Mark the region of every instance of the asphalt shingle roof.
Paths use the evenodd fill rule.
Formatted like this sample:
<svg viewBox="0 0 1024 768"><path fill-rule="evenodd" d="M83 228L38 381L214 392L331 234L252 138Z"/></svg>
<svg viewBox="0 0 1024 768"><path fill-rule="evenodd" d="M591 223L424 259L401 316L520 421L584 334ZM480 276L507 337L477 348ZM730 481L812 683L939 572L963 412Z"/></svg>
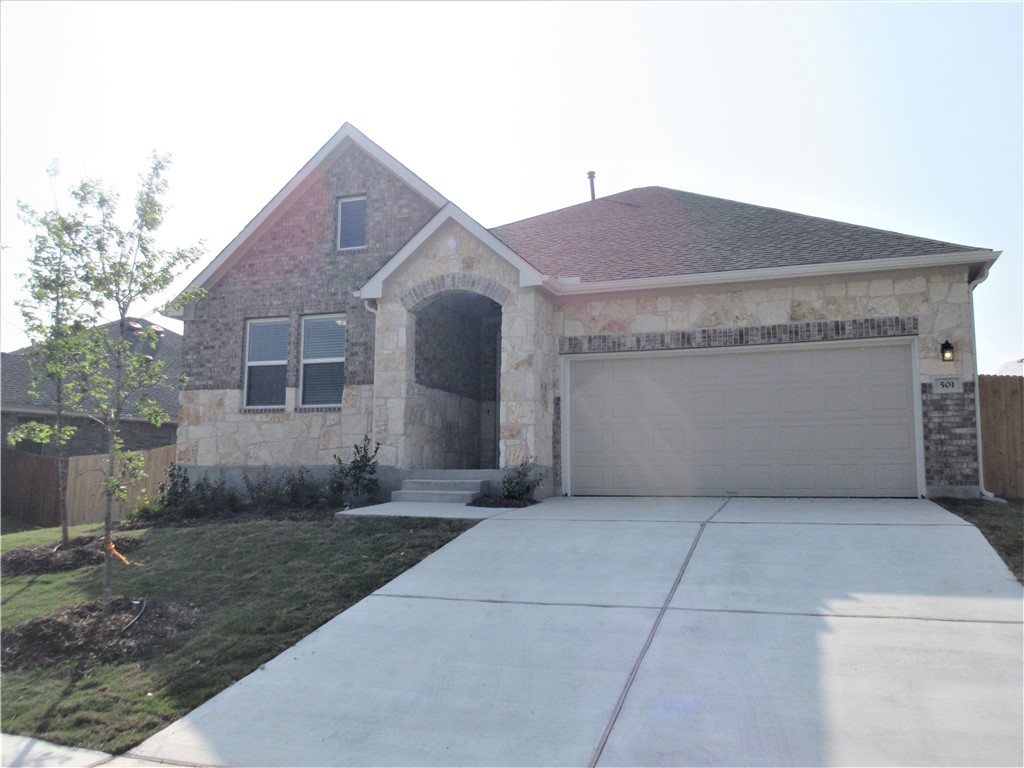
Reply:
<svg viewBox="0 0 1024 768"><path fill-rule="evenodd" d="M583 283L817 264L952 253L985 249L922 238L738 202L659 187L645 187L623 192L495 228L489 231L543 274L555 277L579 277Z"/></svg>
<svg viewBox="0 0 1024 768"><path fill-rule="evenodd" d="M40 382L38 398L29 393L32 380L30 364L27 353L31 348L24 348L11 353L3 353L0 362L0 402L5 410L53 408L54 387L50 381ZM183 372L182 359L183 336L163 328L164 333L153 356L165 361L164 372L171 387L156 387L149 393L170 417L171 422L177 422L178 412L178 379ZM148 326L153 324L146 320L132 318L132 322ZM84 410L91 410L86 403ZM112 323L104 327L117 326Z"/></svg>

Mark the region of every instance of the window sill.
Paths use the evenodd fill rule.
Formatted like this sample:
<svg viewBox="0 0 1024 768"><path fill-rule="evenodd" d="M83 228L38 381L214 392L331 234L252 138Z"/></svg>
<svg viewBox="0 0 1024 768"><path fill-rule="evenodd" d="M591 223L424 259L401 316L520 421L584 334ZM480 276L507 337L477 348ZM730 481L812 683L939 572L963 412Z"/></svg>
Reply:
<svg viewBox="0 0 1024 768"><path fill-rule="evenodd" d="M305 406L297 406L295 411L299 413L338 412L342 410L342 406L340 405Z"/></svg>
<svg viewBox="0 0 1024 768"><path fill-rule="evenodd" d="M285 406L258 407L254 406L245 406L240 409L240 413L247 414L265 414L282 413L286 412Z"/></svg>

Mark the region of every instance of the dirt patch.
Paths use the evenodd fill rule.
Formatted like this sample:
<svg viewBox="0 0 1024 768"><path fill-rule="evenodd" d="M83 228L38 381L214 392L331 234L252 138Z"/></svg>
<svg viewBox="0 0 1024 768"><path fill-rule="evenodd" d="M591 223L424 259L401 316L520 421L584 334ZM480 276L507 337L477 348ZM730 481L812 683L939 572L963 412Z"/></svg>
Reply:
<svg viewBox="0 0 1024 768"><path fill-rule="evenodd" d="M983 499L966 500L962 499L940 498L935 502L977 527L1004 561L1020 583L1024 584L1024 500L1010 499L1001 502Z"/></svg>
<svg viewBox="0 0 1024 768"><path fill-rule="evenodd" d="M540 503L531 499L510 499L494 497L481 497L467 504L468 506L490 508L521 508Z"/></svg>
<svg viewBox="0 0 1024 768"><path fill-rule="evenodd" d="M102 536L83 536L70 539L66 545L59 544L15 549L0 555L0 572L6 577L28 574L41 574L67 571L102 563L104 559L104 541ZM124 555L139 546L136 538L127 536L114 536L113 540L116 550Z"/></svg>
<svg viewBox="0 0 1024 768"><path fill-rule="evenodd" d="M112 598L110 618L102 619L102 599L65 607L46 615L0 632L0 643L3 647L0 669L5 672L10 670L46 666L74 659L87 666L97 663L113 663L139 659L172 645L179 634L191 628L195 620L195 609L168 602L122 597Z"/></svg>

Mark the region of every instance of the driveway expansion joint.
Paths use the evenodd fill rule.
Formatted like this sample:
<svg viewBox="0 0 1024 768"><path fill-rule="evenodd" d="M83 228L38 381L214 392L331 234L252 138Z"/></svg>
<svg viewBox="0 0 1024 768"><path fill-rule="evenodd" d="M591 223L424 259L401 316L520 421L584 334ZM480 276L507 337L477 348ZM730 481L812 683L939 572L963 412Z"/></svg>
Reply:
<svg viewBox="0 0 1024 768"><path fill-rule="evenodd" d="M552 607L573 607L609 609L660 610L658 605L642 605L607 603L590 603L522 600L491 598L453 597L421 594L375 593L368 597L422 600L433 600L451 602L495 604Z"/></svg>
<svg viewBox="0 0 1024 768"><path fill-rule="evenodd" d="M707 519L700 523L700 527L678 572L674 582L661 607L643 646L628 676L625 684L593 756L589 764L589 768L596 768L625 703L626 699L661 624L662 620L666 614L707 525L728 505L731 499L725 499Z"/></svg>
<svg viewBox="0 0 1024 768"><path fill-rule="evenodd" d="M971 619L950 617L903 615L865 614L835 613L831 612L779 611L768 611L751 609L727 608L709 608L678 606L671 606L667 610L681 612L738 614L772 616L790 616L816 618L862 619L905 621L960 623L964 624L1019 625L1024 625L1024 620L996 619Z"/></svg>

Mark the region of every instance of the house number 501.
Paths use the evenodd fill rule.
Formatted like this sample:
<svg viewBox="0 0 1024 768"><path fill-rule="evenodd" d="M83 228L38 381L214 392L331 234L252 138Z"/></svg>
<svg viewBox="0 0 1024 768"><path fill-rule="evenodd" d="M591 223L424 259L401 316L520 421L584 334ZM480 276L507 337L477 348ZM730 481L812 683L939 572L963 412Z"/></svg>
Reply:
<svg viewBox="0 0 1024 768"><path fill-rule="evenodd" d="M936 392L951 393L958 393L963 391L961 379L956 378L943 378L934 380L934 388Z"/></svg>

